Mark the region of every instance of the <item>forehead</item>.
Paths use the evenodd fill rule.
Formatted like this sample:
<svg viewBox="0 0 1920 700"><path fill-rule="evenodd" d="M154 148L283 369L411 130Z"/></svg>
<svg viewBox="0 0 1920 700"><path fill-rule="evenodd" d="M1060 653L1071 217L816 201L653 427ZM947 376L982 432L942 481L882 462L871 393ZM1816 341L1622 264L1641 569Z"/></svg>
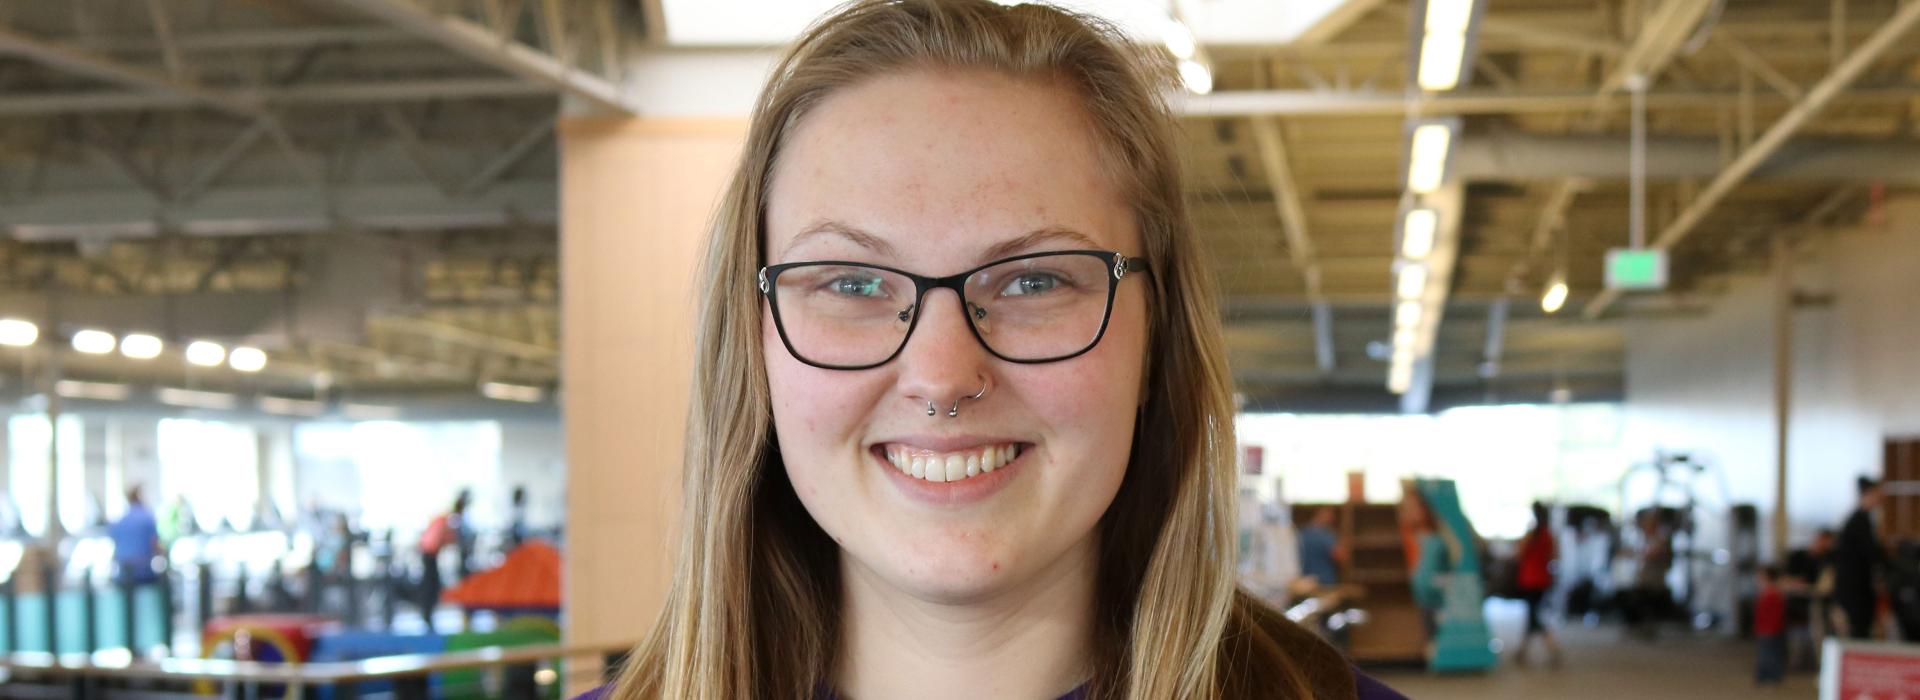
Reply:
<svg viewBox="0 0 1920 700"><path fill-rule="evenodd" d="M1133 254L1138 249L1132 215L1101 166L1095 134L1078 96L1063 84L980 72L912 71L884 75L837 91L815 107L789 135L774 169L767 207L766 255L772 263L872 250L837 236L795 236L826 221L844 224L884 240L899 258L890 262L919 265L926 272L962 267L992 245L1041 229L1060 228L1081 232L1102 248Z"/></svg>

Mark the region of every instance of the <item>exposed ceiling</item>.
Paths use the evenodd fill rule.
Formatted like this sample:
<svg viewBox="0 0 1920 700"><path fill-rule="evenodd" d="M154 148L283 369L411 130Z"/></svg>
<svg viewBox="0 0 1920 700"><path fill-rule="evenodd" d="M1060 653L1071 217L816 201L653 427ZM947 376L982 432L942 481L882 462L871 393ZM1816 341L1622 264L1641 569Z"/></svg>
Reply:
<svg viewBox="0 0 1920 700"><path fill-rule="evenodd" d="M1623 388L1624 318L1693 313L1728 272L1764 267L1773 238L1860 216L1889 190L1920 188L1920 32L1867 56L1831 96L1817 89L1902 11L1894 0L1490 0L1480 23L1471 78L1459 91L1428 97L1409 91L1410 9L1404 0L1349 0L1323 7L1291 43L1207 42L1216 91L1182 100L1193 211L1224 287L1232 367L1250 407L1298 410L1398 410L1385 386L1396 218L1401 210L1409 117L1443 115L1461 119L1453 173L1462 186L1457 260L1433 343L1430 408L1491 401L1618 398ZM551 387L558 383L555 119L562 96L607 109L633 109L623 55L660 43L674 2L527 0L73 0L0 4L0 263L0 312L44 319L55 337L87 325L258 344L273 353L273 369L259 377L214 370L182 378L180 365L79 357L65 372L89 380L192 384L290 396L447 397L493 379ZM1601 255L1627 242L1627 97L1624 75L1649 73L1649 233L1675 232L1671 293L1603 298ZM1548 277L1564 267L1573 294L1566 310L1548 317L1537 302ZM1773 142L1768 132L1799 108L1813 117ZM1215 12L1272 11L1259 3L1215 3Z"/></svg>

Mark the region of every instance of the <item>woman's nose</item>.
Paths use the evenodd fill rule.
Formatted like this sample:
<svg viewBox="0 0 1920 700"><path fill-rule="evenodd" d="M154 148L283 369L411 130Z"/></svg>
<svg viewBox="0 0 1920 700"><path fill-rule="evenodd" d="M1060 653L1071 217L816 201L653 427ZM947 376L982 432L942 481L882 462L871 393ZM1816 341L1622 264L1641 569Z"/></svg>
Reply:
<svg viewBox="0 0 1920 700"><path fill-rule="evenodd" d="M973 334L957 294L945 289L935 289L922 299L915 327L897 359L900 391L906 396L936 404L948 404L976 393L982 386L991 356Z"/></svg>

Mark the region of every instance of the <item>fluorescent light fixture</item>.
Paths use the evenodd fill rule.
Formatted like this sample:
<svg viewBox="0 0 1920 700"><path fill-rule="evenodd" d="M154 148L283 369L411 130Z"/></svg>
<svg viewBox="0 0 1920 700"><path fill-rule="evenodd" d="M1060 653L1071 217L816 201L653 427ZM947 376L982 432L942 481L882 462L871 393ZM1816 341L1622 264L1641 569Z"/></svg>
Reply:
<svg viewBox="0 0 1920 700"><path fill-rule="evenodd" d="M1476 0L1428 0L1424 28L1426 34L1465 34L1469 28Z"/></svg>
<svg viewBox="0 0 1920 700"><path fill-rule="evenodd" d="M1415 328L1407 326L1402 326L1394 332L1392 341L1393 345L1396 349L1403 348L1411 349L1416 341Z"/></svg>
<svg viewBox="0 0 1920 700"><path fill-rule="evenodd" d="M1396 307L1395 318L1395 325L1399 328L1416 328L1421 321L1422 311L1419 301L1401 301Z"/></svg>
<svg viewBox="0 0 1920 700"><path fill-rule="evenodd" d="M1429 194L1439 189L1446 173L1446 164L1453 130L1448 124L1425 124L1416 128L1412 137L1408 187L1417 194Z"/></svg>
<svg viewBox="0 0 1920 700"><path fill-rule="evenodd" d="M1213 77L1210 69L1204 64L1196 60L1189 59L1180 61L1179 66L1179 71L1184 85L1190 92L1201 95L1205 95L1211 92L1213 84Z"/></svg>
<svg viewBox="0 0 1920 700"><path fill-rule="evenodd" d="M537 403L543 400L545 396L545 391L539 387L520 385L498 382L485 382L480 385L480 390L483 396L497 400L530 403Z"/></svg>
<svg viewBox="0 0 1920 700"><path fill-rule="evenodd" d="M1434 92L1450 90L1458 86L1463 68L1465 49L1465 36L1457 34L1428 34L1423 38L1417 77L1420 88Z"/></svg>
<svg viewBox="0 0 1920 700"><path fill-rule="evenodd" d="M160 355L164 348L164 342L159 338L150 334L137 333L128 335L120 340L120 352L128 358L144 360L152 359Z"/></svg>
<svg viewBox="0 0 1920 700"><path fill-rule="evenodd" d="M73 349L79 352L89 354L105 354L113 352L118 342L117 338L113 334L99 330L88 329L76 332L72 337L71 342Z"/></svg>
<svg viewBox="0 0 1920 700"><path fill-rule="evenodd" d="M75 380L61 380L55 383L55 393L66 398L86 399L106 401L123 401L131 396L131 387L124 384L94 382Z"/></svg>
<svg viewBox="0 0 1920 700"><path fill-rule="evenodd" d="M1413 371L1413 366L1410 358L1406 362L1395 361L1390 368L1388 383L1388 389L1395 394L1404 394L1411 388Z"/></svg>
<svg viewBox="0 0 1920 700"><path fill-rule="evenodd" d="M316 417L325 413L325 403L315 401L269 396L261 396L256 403L259 409L265 412L280 415Z"/></svg>
<svg viewBox="0 0 1920 700"><path fill-rule="evenodd" d="M38 326L29 321L9 318L0 320L0 345L20 347L30 346L37 341L39 333Z"/></svg>
<svg viewBox="0 0 1920 700"><path fill-rule="evenodd" d="M238 398L234 394L167 387L156 389L155 396L160 403L179 407L224 410L232 410L238 405Z"/></svg>
<svg viewBox="0 0 1920 700"><path fill-rule="evenodd" d="M1541 304L1543 311L1549 314L1557 313L1564 305L1569 293L1569 288L1563 279L1556 278L1549 286L1542 298Z"/></svg>
<svg viewBox="0 0 1920 700"><path fill-rule="evenodd" d="M1427 266L1420 264L1404 265L1399 271L1397 290L1399 298L1411 300L1421 298L1425 292L1428 279Z"/></svg>
<svg viewBox="0 0 1920 700"><path fill-rule="evenodd" d="M1401 255L1407 259L1417 261L1422 260L1432 252L1438 225L1438 216L1435 210L1428 208L1410 210L1403 220L1401 248Z"/></svg>
<svg viewBox="0 0 1920 700"><path fill-rule="evenodd" d="M186 347L185 355L188 362L195 365L206 367L217 367L225 361L227 353L225 347L217 343L209 341L194 341Z"/></svg>
<svg viewBox="0 0 1920 700"><path fill-rule="evenodd" d="M263 370L267 364L267 356L263 351L257 348L246 346L234 347L228 355L227 361L234 370L251 373Z"/></svg>
<svg viewBox="0 0 1920 700"><path fill-rule="evenodd" d="M1194 58L1197 51L1197 44L1191 31L1184 22L1175 19L1169 18L1163 27L1162 34L1163 41L1169 51L1177 60L1190 60Z"/></svg>
<svg viewBox="0 0 1920 700"><path fill-rule="evenodd" d="M344 403L340 407L342 416L353 420L374 421L390 421L399 419L402 413L398 407L366 404Z"/></svg>

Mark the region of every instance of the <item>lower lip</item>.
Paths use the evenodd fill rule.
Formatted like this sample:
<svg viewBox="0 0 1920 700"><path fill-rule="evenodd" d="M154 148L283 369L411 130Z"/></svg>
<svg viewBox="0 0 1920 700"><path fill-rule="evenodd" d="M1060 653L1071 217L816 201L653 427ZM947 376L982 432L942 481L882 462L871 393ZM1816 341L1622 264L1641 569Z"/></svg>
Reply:
<svg viewBox="0 0 1920 700"><path fill-rule="evenodd" d="M915 477L898 469L877 450L869 451L880 468L886 472L899 490L910 499L931 505L956 506L972 504L989 498L1018 476L1018 469L1027 459L1030 448L1023 446L1018 457L993 471L951 482L934 482Z"/></svg>

